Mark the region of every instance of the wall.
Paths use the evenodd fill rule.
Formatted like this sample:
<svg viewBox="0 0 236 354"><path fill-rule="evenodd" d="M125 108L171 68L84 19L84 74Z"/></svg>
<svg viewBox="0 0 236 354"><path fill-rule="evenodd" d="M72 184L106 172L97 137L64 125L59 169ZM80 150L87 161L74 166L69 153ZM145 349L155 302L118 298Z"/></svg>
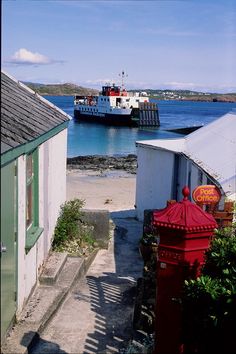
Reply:
<svg viewBox="0 0 236 354"><path fill-rule="evenodd" d="M26 214L26 156L23 155L18 158L18 255L17 286L18 290L17 295L17 316L21 312L24 304L37 282L38 275L41 268L51 246L51 242L58 215L59 215L60 207L66 200L66 167L67 145L67 131L66 129L61 132L43 144L39 146L39 224L44 230L36 243L26 255L25 250L25 246L26 230L25 226Z"/></svg>
<svg viewBox="0 0 236 354"><path fill-rule="evenodd" d="M198 185L209 184L213 184L213 182L209 181L207 175L199 169L197 165L193 163L183 155L179 154L178 163L178 169L176 165L175 153L173 152L151 147L149 146L137 145L137 154L138 164L136 182L136 215L139 220L143 220L144 216L144 210L149 209L160 209L165 207L167 200L176 198L178 202L183 198L182 193L182 189L185 185L189 186L191 193Z"/></svg>
<svg viewBox="0 0 236 354"><path fill-rule="evenodd" d="M174 157L174 153L167 151L154 149L149 147L137 146L137 162L138 164L136 182L136 203L135 201L137 216L138 220L143 220L143 214L145 209L160 209L166 207L166 201L172 198L172 193Z"/></svg>

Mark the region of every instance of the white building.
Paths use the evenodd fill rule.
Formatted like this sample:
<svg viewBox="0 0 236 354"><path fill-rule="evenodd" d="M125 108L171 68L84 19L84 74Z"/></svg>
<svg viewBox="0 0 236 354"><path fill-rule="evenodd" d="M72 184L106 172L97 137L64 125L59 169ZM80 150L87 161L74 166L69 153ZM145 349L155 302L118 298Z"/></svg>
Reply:
<svg viewBox="0 0 236 354"><path fill-rule="evenodd" d="M182 188L187 184L192 192L196 186L206 184L214 184L220 188L222 195L222 199L227 198L235 201L236 185L236 114L233 112L227 114L207 125L184 137L176 139L171 139L140 141L136 142L138 164L136 186L136 206L137 216L139 220L143 220L143 214L145 209L160 209L166 207L166 201L171 199L182 200Z"/></svg>
<svg viewBox="0 0 236 354"><path fill-rule="evenodd" d="M66 167L67 145L67 128L70 117L65 113L24 85L2 72L1 77L1 187L1 333L3 337L13 321L19 314L37 282L38 275L50 248L55 226L61 205L66 199Z"/></svg>

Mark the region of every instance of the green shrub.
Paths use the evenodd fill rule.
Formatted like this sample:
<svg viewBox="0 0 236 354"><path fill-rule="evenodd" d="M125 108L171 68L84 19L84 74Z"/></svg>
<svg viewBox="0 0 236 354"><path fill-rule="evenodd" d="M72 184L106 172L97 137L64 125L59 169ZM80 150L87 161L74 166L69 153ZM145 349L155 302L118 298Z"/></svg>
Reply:
<svg viewBox="0 0 236 354"><path fill-rule="evenodd" d="M206 261L205 265L203 269L203 274L209 275L210 277L219 278L224 282L228 279L236 281L236 241L235 232L236 228L234 226L230 228L223 228L216 231L216 236L214 240L211 245L210 249L206 253Z"/></svg>
<svg viewBox="0 0 236 354"><path fill-rule="evenodd" d="M217 231L210 248L206 253L206 261L202 270L202 274L198 279L194 280L185 281L185 285L183 302L184 320L184 339L187 349L186 353L205 353L209 352L220 353L231 353L231 347L236 345L234 330L236 327L236 244L235 225L230 228L220 229Z"/></svg>
<svg viewBox="0 0 236 354"><path fill-rule="evenodd" d="M77 253L84 254L84 248L93 247L95 241L92 235L92 227L88 225L83 222L83 213L81 209L84 205L84 201L79 199L76 199L65 202L61 207L60 212L55 229L53 241L52 245L54 250L59 251L69 251L69 253Z"/></svg>

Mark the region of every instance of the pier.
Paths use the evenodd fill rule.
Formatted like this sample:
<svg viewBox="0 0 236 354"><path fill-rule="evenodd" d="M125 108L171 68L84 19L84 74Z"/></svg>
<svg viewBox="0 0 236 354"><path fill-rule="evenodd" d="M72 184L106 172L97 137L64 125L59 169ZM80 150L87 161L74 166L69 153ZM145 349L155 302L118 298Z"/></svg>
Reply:
<svg viewBox="0 0 236 354"><path fill-rule="evenodd" d="M156 126L156 127L160 126L160 122L159 117L158 107L156 103L146 102L139 102L139 126Z"/></svg>

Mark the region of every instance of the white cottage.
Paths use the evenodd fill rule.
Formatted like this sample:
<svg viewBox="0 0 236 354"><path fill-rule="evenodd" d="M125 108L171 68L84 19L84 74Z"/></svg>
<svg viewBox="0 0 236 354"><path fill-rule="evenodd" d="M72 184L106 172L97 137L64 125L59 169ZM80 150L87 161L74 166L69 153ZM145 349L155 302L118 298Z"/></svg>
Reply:
<svg viewBox="0 0 236 354"><path fill-rule="evenodd" d="M67 128L70 117L65 113L24 85L5 73L1 73L1 206L1 333L3 337L13 321L22 310L24 305L36 284L40 269L50 249L55 226L61 205L66 199L66 167L67 145Z"/></svg>
<svg viewBox="0 0 236 354"><path fill-rule="evenodd" d="M176 139L171 139L140 141L136 142L138 164L136 184L136 206L137 216L139 220L143 220L144 209L156 209L165 208L167 200L173 199L178 200L182 199L182 188L187 184L192 192L197 185L210 184L214 184L219 187L223 196L235 201L236 185L236 114L233 112L227 114L207 125L184 137Z"/></svg>

